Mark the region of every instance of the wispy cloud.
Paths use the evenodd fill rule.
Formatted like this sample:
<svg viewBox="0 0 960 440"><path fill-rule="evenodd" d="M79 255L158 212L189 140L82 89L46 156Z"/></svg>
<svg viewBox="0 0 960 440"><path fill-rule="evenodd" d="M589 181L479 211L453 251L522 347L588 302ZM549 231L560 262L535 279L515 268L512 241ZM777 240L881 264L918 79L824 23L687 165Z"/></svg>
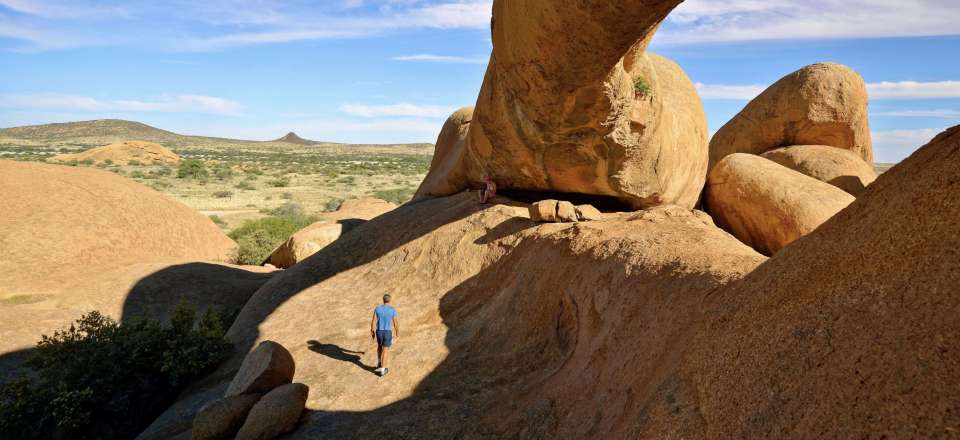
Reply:
<svg viewBox="0 0 960 440"><path fill-rule="evenodd" d="M488 62L488 58L472 58L456 56L447 56L428 54L416 54L418 55L398 56L393 58L394 60L401 61L418 61L427 62L450 63L477 64L485 64Z"/></svg>
<svg viewBox="0 0 960 440"><path fill-rule="evenodd" d="M954 35L960 34L960 9L955 0L720 0L716 1L690 1L682 3L668 18L668 22L657 37L656 44L688 44L783 39L816 39Z"/></svg>
<svg viewBox="0 0 960 440"><path fill-rule="evenodd" d="M207 51L239 46L286 43L301 41L374 36L410 29L483 29L489 28L492 0L406 0L290 2L235 0L168 0L163 2L103 0L0 0L0 36L22 40L25 44L20 51L34 51L83 47L137 47L160 48L173 51Z"/></svg>
<svg viewBox="0 0 960 440"><path fill-rule="evenodd" d="M884 82L868 84L867 87L871 98L876 99L933 99L960 98L960 81L918 82L914 81L888 82Z"/></svg>
<svg viewBox="0 0 960 440"><path fill-rule="evenodd" d="M886 111L874 112L871 114L878 116L905 117L928 118L951 119L956 119L960 120L960 110L954 109L932 109L930 110L914 110Z"/></svg>
<svg viewBox="0 0 960 440"><path fill-rule="evenodd" d="M339 107L340 111L346 114L369 118L389 116L394 117L412 117L435 118L445 118L455 111L457 107L430 105L421 105L406 103L399 103L390 105L374 105L346 104Z"/></svg>
<svg viewBox="0 0 960 440"><path fill-rule="evenodd" d="M764 91L767 86L757 85L733 85L711 84L696 83L695 85L701 98L703 99L726 100L748 100L752 99Z"/></svg>
<svg viewBox="0 0 960 440"><path fill-rule="evenodd" d="M960 81L951 81L921 82L912 81L868 83L867 87L870 98L876 100L925 99L951 99L960 98ZM752 100L769 86L755 84L747 85L732 85L695 83L699 93L703 99L724 100Z"/></svg>
<svg viewBox="0 0 960 440"><path fill-rule="evenodd" d="M196 113L227 115L238 115L242 113L243 106L236 102L223 98L199 95L186 95L164 96L152 101L140 100L103 100L90 97L58 94L36 94L32 95L0 95L0 108L40 110L60 110L98 112L163 112Z"/></svg>
<svg viewBox="0 0 960 440"><path fill-rule="evenodd" d="M920 147L924 145L946 128L922 128L920 129L904 129L881 131L873 131L872 136L875 161L880 162L893 163L901 161L907 157Z"/></svg>

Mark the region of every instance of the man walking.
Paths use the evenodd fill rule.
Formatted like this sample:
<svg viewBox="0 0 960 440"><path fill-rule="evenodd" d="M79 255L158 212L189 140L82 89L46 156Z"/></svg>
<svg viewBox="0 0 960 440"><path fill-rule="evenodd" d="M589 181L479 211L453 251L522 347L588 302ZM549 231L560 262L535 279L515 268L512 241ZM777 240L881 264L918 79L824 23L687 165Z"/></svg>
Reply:
<svg viewBox="0 0 960 440"><path fill-rule="evenodd" d="M381 376L385 376L389 372L388 365L388 360L389 350L392 345L394 334L398 339L400 336L400 330L397 318L397 312L395 308L389 304L392 296L388 293L383 296L383 304L379 305L375 308L371 322L371 335L377 341L378 347L378 366L375 371Z"/></svg>

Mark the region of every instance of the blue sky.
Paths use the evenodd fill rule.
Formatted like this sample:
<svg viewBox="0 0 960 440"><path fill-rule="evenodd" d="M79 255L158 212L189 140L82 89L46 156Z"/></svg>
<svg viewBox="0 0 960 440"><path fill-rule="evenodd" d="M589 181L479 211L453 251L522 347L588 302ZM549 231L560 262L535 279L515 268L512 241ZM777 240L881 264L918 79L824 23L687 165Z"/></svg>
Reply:
<svg viewBox="0 0 960 440"><path fill-rule="evenodd" d="M103 118L127 118L182 133L256 139L278 138L290 130L312 139L348 142L433 142L445 117L454 109L475 102L491 48L489 28L490 0L127 0L0 0L0 127ZM960 1L946 0L687 0L667 19L651 49L680 63L700 89L712 132L717 129L766 86L806 64L827 60L847 64L859 71L869 84L876 157L880 161L899 161L944 128L960 123Z"/></svg>

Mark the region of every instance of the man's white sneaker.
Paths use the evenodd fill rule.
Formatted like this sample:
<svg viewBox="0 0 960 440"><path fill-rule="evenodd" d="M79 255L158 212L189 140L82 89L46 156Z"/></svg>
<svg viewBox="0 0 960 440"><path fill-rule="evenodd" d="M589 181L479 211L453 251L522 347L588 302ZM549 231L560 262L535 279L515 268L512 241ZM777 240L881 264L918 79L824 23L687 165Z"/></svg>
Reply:
<svg viewBox="0 0 960 440"><path fill-rule="evenodd" d="M375 370L376 373L381 374L383 373L384 369L383 367L377 367Z"/></svg>

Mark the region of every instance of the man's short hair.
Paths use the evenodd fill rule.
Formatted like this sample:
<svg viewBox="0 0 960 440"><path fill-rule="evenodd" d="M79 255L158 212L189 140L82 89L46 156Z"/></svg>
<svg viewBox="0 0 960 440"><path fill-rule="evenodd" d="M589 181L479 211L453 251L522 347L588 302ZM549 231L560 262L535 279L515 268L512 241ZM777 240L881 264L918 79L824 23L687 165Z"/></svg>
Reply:
<svg viewBox="0 0 960 440"><path fill-rule="evenodd" d="M383 302L387 303L390 302L391 298L392 298L390 294L388 293L383 295Z"/></svg>

